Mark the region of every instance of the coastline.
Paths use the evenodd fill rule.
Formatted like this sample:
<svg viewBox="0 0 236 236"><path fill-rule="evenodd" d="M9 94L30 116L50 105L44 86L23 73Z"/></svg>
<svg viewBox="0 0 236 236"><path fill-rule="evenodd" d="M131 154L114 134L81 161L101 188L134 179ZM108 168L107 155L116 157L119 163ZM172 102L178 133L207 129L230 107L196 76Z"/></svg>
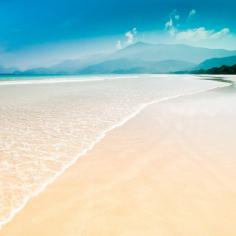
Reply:
<svg viewBox="0 0 236 236"><path fill-rule="evenodd" d="M101 202L96 198L96 194L107 190L109 192L116 184L123 181L123 177L119 176L118 170L115 168L122 170L124 167L126 170L125 174L130 178L129 173L129 169L133 161L138 163L136 167L133 171L141 173L139 180L133 183L139 190L139 185L146 177L149 181L149 173L145 173L148 170L153 168L150 164L145 172L144 177L140 165L143 161L139 154L140 153L139 146L137 143L131 143L134 141L141 140L138 144L143 144L143 149L142 154L148 157L147 163L154 161L155 152L165 155L165 150L159 151L152 149L151 154L145 149L151 145L150 142L156 142L154 144L162 145L163 141L163 137L167 136L173 120L169 120L170 123L165 123L163 118L169 117L173 103L183 100L188 106L188 98L177 95L173 97L174 100L170 100L166 99L162 100L163 104L155 102L144 107L138 112L139 116L133 116L120 125L124 125L118 129L114 129L106 135L106 137L99 142L93 150L92 150L71 167L41 194L30 201L26 208L21 211L12 222L3 227L2 233L0 230L0 235L17 235L16 232L21 232L22 229L22 235L34 235L40 231L42 226L40 223L49 224L48 220L61 220L60 215L67 207L71 209L79 206L72 205L78 201L81 201L80 206L82 207L84 203L92 204L98 200L98 204L103 204L97 208L99 209L93 208L89 210L84 208L84 212L79 215L79 207L77 210L76 217L71 212L66 216L72 220L80 217L80 222L83 223L82 215L87 213L89 218L93 216L95 213L100 215L106 208L106 206L100 197ZM52 225L48 225L48 231L40 233L43 235L51 235L54 233L59 236L60 234L59 229ZM85 227L88 233L79 232L83 235L109 235L106 231L108 226L103 223L102 225L105 231L100 234L97 232L90 232L88 228ZM178 145L173 142L173 146L178 155L188 155L191 153L184 146L183 150L178 150ZM70 225L72 228L68 226L67 230L75 229L75 232L64 232L64 235L76 235L81 228ZM71 206L67 206L66 203L63 203L65 199L71 199L62 195L69 194L73 199ZM112 201L115 200L120 204L123 197L126 202L127 196L113 199L112 191L111 190L109 197ZM155 117L160 106L163 109L160 118ZM194 96L192 93L189 99L204 95L196 93ZM105 183L106 188L104 190L104 181L108 181L110 176L112 183ZM33 216L37 216L36 220L31 222L29 219ZM89 185L95 187L96 191L95 192L89 189ZM123 136L129 144L125 144L121 141ZM115 158L111 160L108 155L114 153ZM112 234L119 235L114 229L110 229ZM153 134L152 127L156 127L157 134ZM47 218L43 210L48 209L52 212L47 212ZM170 160L174 161L171 155L166 154ZM145 190L145 187L141 183L140 190ZM87 171L92 174L92 177L87 176ZM103 171L105 175L108 171L109 176L104 176L102 176ZM85 201L87 197L91 197L89 202ZM141 131L137 131L138 127L143 127ZM155 215L154 220L161 216ZM170 103L169 107L165 108L166 104ZM151 131L152 138L148 139ZM125 217L131 216L126 212ZM160 122L164 122L164 126L163 128ZM124 208L118 208L116 210L124 210ZM94 222L95 224L99 224L99 220ZM134 155L132 159L127 157ZM163 228L163 236L166 232ZM52 209L51 207L51 203L54 203ZM74 179L78 179L81 178L78 182ZM162 202L165 199L158 199ZM123 144L126 148L121 148ZM124 160L124 156L129 160ZM175 199L170 199L171 203ZM111 222L115 225L115 220ZM82 192L83 197L79 196ZM36 223L37 227L33 228ZM172 147L172 143L168 145ZM114 175L111 171L115 171ZM100 178L100 182L96 180ZM73 191L74 187L77 191ZM79 222L75 222L73 223L79 224ZM172 236L176 234L168 234ZM133 149L128 148L133 146ZM123 183L120 187L123 188ZM148 201L148 198L143 200ZM134 231L133 227L130 228ZM157 119L163 119L158 121ZM191 168L195 168L192 165ZM178 178L178 175L174 176ZM126 186L126 180L124 184ZM138 194L139 197L143 197ZM107 209L109 212L111 209ZM142 219L145 221L148 219ZM83 222L87 224L89 222ZM63 235L62 231L60 235ZM136 231L135 235L138 235ZM112 150L113 148L117 151ZM121 194L122 192L117 191ZM105 172L103 168L105 168ZM111 203L110 207L112 207Z"/></svg>
<svg viewBox="0 0 236 236"><path fill-rule="evenodd" d="M20 212L21 212L31 199L32 199L41 193L46 189L48 185L53 184L57 179L59 177L64 174L67 169L75 163L76 163L79 158L85 155L95 147L108 133L117 128L123 125L131 119L133 118L149 106L156 103L159 103L174 99L206 92L220 88L230 86L226 83L223 83L216 80L215 85L206 83L206 88L202 89L190 89L190 92L183 92L179 94L165 97L159 98L150 102L144 103L137 108L129 115L123 118L120 122L116 123L107 129L106 129L96 137L94 141L90 143L90 144L87 148L83 149L73 158L58 172L41 185L41 187L36 190L26 197L20 206L15 208L10 215L5 221L1 221L1 226L0 228L9 222ZM72 83L91 82L104 81L109 78L101 78L100 79L96 77L91 80L69 80L55 81L55 84L59 83L74 84ZM48 80L36 81L32 81L20 81L15 84L15 82L13 82L13 85L17 85L24 86L26 82L26 85L34 86L38 83L44 85L44 86L48 84ZM192 76L188 76L184 77L187 83L194 83L198 84L198 77L194 76L193 75L193 79L187 78ZM6 84L2 82L1 85L11 85L12 83L8 84L8 81ZM117 78L111 78L107 81L113 80L117 80ZM157 78L153 75L149 75L150 78ZM136 75L129 77L137 79ZM53 81L49 81L50 84L54 84ZM163 79L163 74L159 77ZM171 76L173 80L176 76ZM126 80L125 76L121 77ZM38 87L31 87L36 89Z"/></svg>

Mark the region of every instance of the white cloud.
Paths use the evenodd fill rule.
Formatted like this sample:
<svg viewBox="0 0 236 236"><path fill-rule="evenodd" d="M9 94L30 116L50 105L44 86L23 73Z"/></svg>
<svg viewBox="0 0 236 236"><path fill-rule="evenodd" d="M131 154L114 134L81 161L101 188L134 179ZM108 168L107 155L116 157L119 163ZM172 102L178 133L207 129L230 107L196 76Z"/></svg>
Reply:
<svg viewBox="0 0 236 236"><path fill-rule="evenodd" d="M135 41L135 37L137 33L137 29L135 28L133 28L133 29L125 33L126 41L127 44L130 45L128 44L133 44Z"/></svg>
<svg viewBox="0 0 236 236"><path fill-rule="evenodd" d="M224 28L218 31L214 30L215 29L210 30L205 28L205 27L194 28L184 30L180 30L180 26L179 21L180 17L177 11L178 10L174 10L170 13L169 18L169 19L165 24L165 30L168 32L172 39L176 41L180 41L183 43L188 42L186 43L191 43L207 41L209 42L215 40L221 40L226 38L230 35L230 31L228 28ZM193 10L190 10L187 18L186 21L195 15L196 15L197 11L195 9L191 9Z"/></svg>
<svg viewBox="0 0 236 236"><path fill-rule="evenodd" d="M127 40L128 45L129 44L132 44L134 41L134 36L132 32L130 31L126 33L125 36Z"/></svg>
<svg viewBox="0 0 236 236"><path fill-rule="evenodd" d="M188 17L190 18L196 15L197 11L194 9L192 9L189 13Z"/></svg>
<svg viewBox="0 0 236 236"><path fill-rule="evenodd" d="M122 44L120 40L118 40L116 44L116 48L119 50L122 49Z"/></svg>
<svg viewBox="0 0 236 236"><path fill-rule="evenodd" d="M178 10L174 10L170 13L170 17L169 19L165 24L165 30L169 32L168 33L172 36L174 36L176 34L177 30L176 24L178 27L178 22L180 18L180 16L177 11Z"/></svg>
<svg viewBox="0 0 236 236"><path fill-rule="evenodd" d="M169 30L172 26L173 28L173 20L172 19L168 19L170 20L166 22L165 25L166 30Z"/></svg>
<svg viewBox="0 0 236 236"><path fill-rule="evenodd" d="M135 26L132 30L133 33L136 34L137 34L137 28Z"/></svg>
<svg viewBox="0 0 236 236"><path fill-rule="evenodd" d="M213 33L212 31L208 31L203 27L199 27L201 28L191 29L190 29L183 31L178 32L175 36L177 40L197 41L206 39L210 36L209 35Z"/></svg>
<svg viewBox="0 0 236 236"><path fill-rule="evenodd" d="M138 34L137 28L135 27L133 28L129 31L124 34L124 39L122 40L118 40L116 43L116 48L119 50L123 48L128 45L130 45L134 43L135 43L137 34Z"/></svg>
<svg viewBox="0 0 236 236"><path fill-rule="evenodd" d="M177 29L174 25L174 23L172 19L170 19L167 23L166 21L165 28L167 32L168 30L168 33L172 36L174 36L176 34L177 30Z"/></svg>
<svg viewBox="0 0 236 236"><path fill-rule="evenodd" d="M219 31L212 30L208 30L204 27L199 27L199 28L184 30L186 31L179 31L174 35L177 40L181 41L185 40L189 42L194 42L206 40L213 39L220 39L226 37L230 32L231 31L227 28L225 28Z"/></svg>
<svg viewBox="0 0 236 236"><path fill-rule="evenodd" d="M177 29L173 27L170 29L168 30L170 31L168 31L171 36L175 36L177 32Z"/></svg>
<svg viewBox="0 0 236 236"><path fill-rule="evenodd" d="M228 36L230 32L230 29L229 28L225 28L217 32L215 32L215 33L211 35L211 38L215 39L219 39L223 37Z"/></svg>

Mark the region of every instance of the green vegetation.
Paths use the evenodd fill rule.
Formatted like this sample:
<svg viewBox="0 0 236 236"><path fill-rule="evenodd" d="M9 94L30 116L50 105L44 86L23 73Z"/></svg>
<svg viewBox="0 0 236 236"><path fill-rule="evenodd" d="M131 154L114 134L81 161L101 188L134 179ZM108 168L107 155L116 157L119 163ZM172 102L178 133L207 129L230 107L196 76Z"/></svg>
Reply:
<svg viewBox="0 0 236 236"><path fill-rule="evenodd" d="M232 66L226 66L224 65L220 67L216 67L209 69L205 70L201 69L202 70L193 71L190 73L197 74L236 74L236 64Z"/></svg>

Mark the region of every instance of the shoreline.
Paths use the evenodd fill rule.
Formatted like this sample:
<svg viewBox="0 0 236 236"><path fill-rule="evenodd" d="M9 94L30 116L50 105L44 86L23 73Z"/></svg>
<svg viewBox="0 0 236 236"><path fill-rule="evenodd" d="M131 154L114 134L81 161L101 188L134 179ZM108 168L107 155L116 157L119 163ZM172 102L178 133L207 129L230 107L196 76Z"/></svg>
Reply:
<svg viewBox="0 0 236 236"><path fill-rule="evenodd" d="M76 162L80 159L82 158L79 158L85 155L85 154L88 155L88 152L93 152L93 148L97 149L96 148L96 147L102 140L106 139L107 135L108 135L117 128L119 127L122 129L123 125L124 125L132 119L136 119L137 115L142 113L144 112L145 114L145 110L150 108L150 106L154 106L159 104L163 102L163 103L177 99L183 99L186 97L193 95L201 95L202 93L209 92L216 90L219 88L231 86L229 85L221 85L223 86L218 86L214 88L184 94L172 96L171 97L159 99L155 101L153 101L147 104L143 104L136 112L128 117L118 124L104 132L91 146L88 150L86 150L75 159L77 160L73 160L73 163L68 165L65 169L48 184L48 182L45 186L43 190L39 192L40 194L36 194L35 196L29 198L29 205L36 198L40 197L41 196L39 195L44 194L44 190L47 192L47 188L46 190L45 187L49 188L55 184L53 183L56 183L58 178L63 178L64 173L68 171L66 170L74 166L74 162L77 166ZM28 202L17 212L16 217L17 217L18 213L20 216L22 211L24 212L23 208L27 208ZM9 225L11 225L11 221L2 226L2 230L3 229ZM0 236L1 234L1 229L0 231Z"/></svg>
<svg viewBox="0 0 236 236"><path fill-rule="evenodd" d="M188 136L192 136L196 131L188 114L184 114L177 109L178 107L187 111L193 105L204 112L204 116L211 120L207 111L209 107L201 108L205 100L200 98L211 96L209 102L216 98L217 90L203 94L199 94L189 97L185 97L149 106L145 110L118 129L114 129L90 152L71 167L42 193L31 200L24 210L17 215L15 219L4 227L0 235L45 235L67 235L71 236L78 235L156 235L189 235L191 231L193 235L199 236L203 233L217 235L235 235L233 218L235 214L233 206L236 187L233 181L233 174L234 165L230 167L219 155L212 153L209 157L204 149L196 151L200 148L198 142L203 144L206 140L211 147L214 141L208 139L206 134L199 133L195 141L189 140ZM208 127L211 136L218 121L213 125L207 123L203 126L202 121L196 117L196 126L202 130ZM233 156L231 152L227 150L226 159ZM169 114L177 114L171 119ZM152 116L158 112L160 117ZM173 105L178 106L173 111ZM224 131L224 126L219 128Z"/></svg>
<svg viewBox="0 0 236 236"><path fill-rule="evenodd" d="M213 88L207 89L202 89L198 91L181 94L168 97L161 98L142 105L132 114L127 117L126 117L120 122L116 124L109 128L99 135L96 139L88 148L84 150L80 153L69 163L59 172L51 179L46 183L36 192L32 195L27 198L20 208L15 209L15 210L5 222L0 222L0 232L2 228L3 227L12 221L16 215L20 213L32 199L36 197L40 194L45 191L47 187L53 184L60 176L64 174L64 172L77 162L78 160L92 150L99 142L105 138L107 134L108 134L115 129L120 127L135 117L139 114L145 109L154 104L160 103L179 98L199 94L226 87L230 86L225 82L224 81L225 85L217 85ZM223 82L222 80L218 83ZM216 82L218 82L217 79Z"/></svg>

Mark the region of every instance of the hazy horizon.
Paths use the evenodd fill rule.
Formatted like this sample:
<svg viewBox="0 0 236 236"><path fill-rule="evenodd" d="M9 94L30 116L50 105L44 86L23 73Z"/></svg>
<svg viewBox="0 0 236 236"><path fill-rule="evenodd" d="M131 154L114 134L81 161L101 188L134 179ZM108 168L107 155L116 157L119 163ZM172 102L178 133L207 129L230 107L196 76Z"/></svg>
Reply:
<svg viewBox="0 0 236 236"><path fill-rule="evenodd" d="M55 66L68 61L80 60L83 61L88 60L97 56L107 56L112 55L117 52L121 50L125 49L133 45L141 43L143 44L152 45L181 45L188 46L196 48L215 49L219 49L231 51L236 51L236 49L218 48L209 48L211 47L193 45L186 43L172 43L164 42L160 43L150 42L140 40L128 45L125 45L124 48L116 49L112 50L114 51L104 52L95 52L82 55L76 55L73 57L66 57L66 56L55 60L50 63L48 63L48 62L37 65L37 63L26 66L14 65L5 66L5 68L13 68L21 70L27 70L37 68L41 68L39 67L46 68L50 68L51 66Z"/></svg>

